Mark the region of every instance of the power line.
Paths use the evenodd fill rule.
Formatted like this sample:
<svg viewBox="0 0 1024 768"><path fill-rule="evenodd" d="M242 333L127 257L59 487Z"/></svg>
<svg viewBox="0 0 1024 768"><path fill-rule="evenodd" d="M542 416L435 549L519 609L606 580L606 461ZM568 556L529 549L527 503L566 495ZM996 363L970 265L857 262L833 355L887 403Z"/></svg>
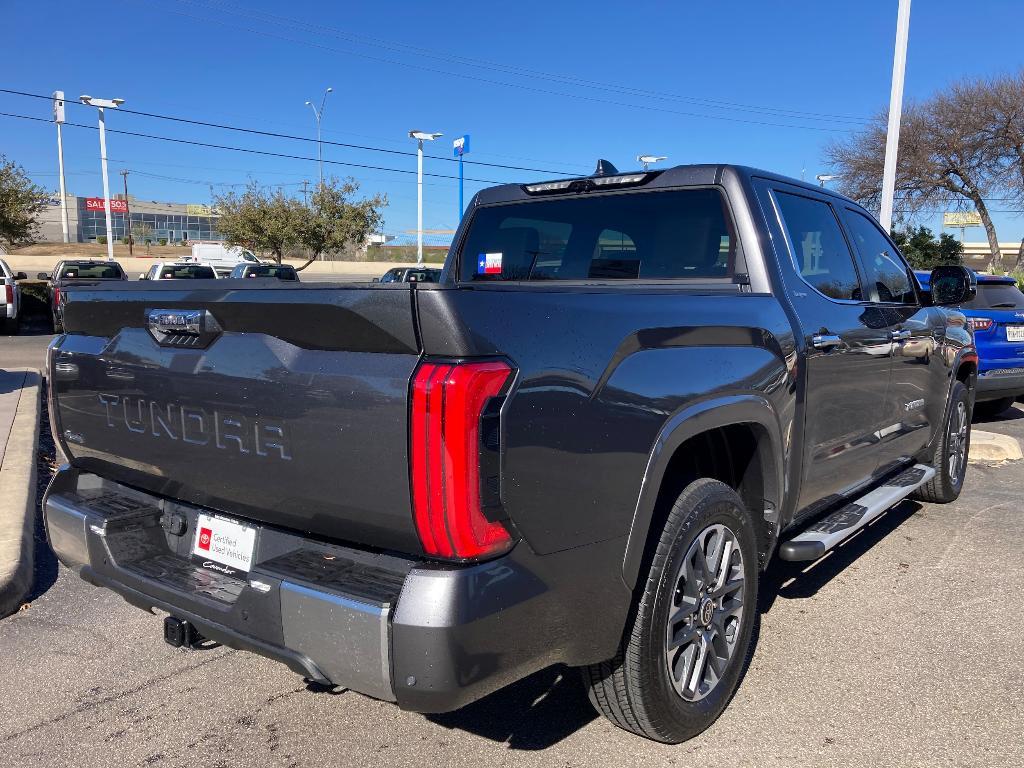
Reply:
<svg viewBox="0 0 1024 768"><path fill-rule="evenodd" d="M313 47L337 53L355 55L375 61L451 77L458 77L501 87L514 88L561 98L569 98L607 105L658 112L693 118L719 120L763 126L830 132L850 132L850 127L829 127L781 123L684 111L649 105L628 103L570 92L556 91L518 83L514 83L435 68L420 64L413 64L384 57L357 53L307 39L303 40L259 29L232 24L219 19L189 13L162 5L160 9L202 21L211 22L250 33L280 39L306 48Z"/></svg>
<svg viewBox="0 0 1024 768"><path fill-rule="evenodd" d="M214 149L238 152L310 162L317 162L317 158L225 145L202 142L118 129L107 129L107 132L123 135ZM417 171L409 169L402 169L324 159L324 163L349 167L415 175ZM0 112L0 116L43 123L52 123L50 119L4 112ZM98 126L65 122L63 126L98 130ZM424 172L424 176L457 180L459 176ZM503 184L509 182L470 178L464 180L489 184Z"/></svg>
<svg viewBox="0 0 1024 768"><path fill-rule="evenodd" d="M819 120L827 122L849 122L863 124L868 118L857 116L796 110L663 92L587 79L576 75L555 73L448 53L400 42L357 34L318 22L313 23L223 2L202 4L187 0L178 0L191 5L206 5L207 10L227 12L276 26L292 26L296 31L335 37L357 45L372 46L375 50L383 48L398 53L411 53L420 58L426 57L451 64L489 70L521 77L545 80L561 84L577 86L652 99L684 102L716 109L742 111L784 118ZM410 65L403 62L389 62L419 68L420 64ZM349 52L357 56L365 55L357 52ZM181 15L190 15L171 9Z"/></svg>
<svg viewBox="0 0 1024 768"><path fill-rule="evenodd" d="M274 138L316 143L317 139L308 137L237 126L129 109L120 106L118 113L128 114L175 122ZM416 152L324 140L319 143L332 146L411 157L416 157ZM465 164L508 170L564 175L564 172L551 170L467 160ZM9 89L0 88L0 93L53 101L51 96ZM431 159L449 162L459 162L455 158L440 156L424 155ZM85 107L89 106L68 100L67 103Z"/></svg>

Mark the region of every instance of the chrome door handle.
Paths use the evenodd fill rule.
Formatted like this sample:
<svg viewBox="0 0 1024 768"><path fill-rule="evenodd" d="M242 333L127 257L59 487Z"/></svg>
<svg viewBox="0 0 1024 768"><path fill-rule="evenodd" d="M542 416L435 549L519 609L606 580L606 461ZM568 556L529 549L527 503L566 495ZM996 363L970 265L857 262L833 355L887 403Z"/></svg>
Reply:
<svg viewBox="0 0 1024 768"><path fill-rule="evenodd" d="M811 340L813 346L818 349L827 349L841 345L842 341L838 335L822 334L814 334Z"/></svg>
<svg viewBox="0 0 1024 768"><path fill-rule="evenodd" d="M911 338L911 331L907 330L898 330L896 331L891 331L889 335L890 341L905 341Z"/></svg>

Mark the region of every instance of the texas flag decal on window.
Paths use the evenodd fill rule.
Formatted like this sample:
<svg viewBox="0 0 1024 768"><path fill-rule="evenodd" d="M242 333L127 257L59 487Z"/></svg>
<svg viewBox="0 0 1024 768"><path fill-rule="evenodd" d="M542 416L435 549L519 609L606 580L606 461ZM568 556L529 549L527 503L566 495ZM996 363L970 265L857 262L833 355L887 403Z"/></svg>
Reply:
<svg viewBox="0 0 1024 768"><path fill-rule="evenodd" d="M500 274L502 271L502 252L495 253L481 253L478 257L478 274Z"/></svg>

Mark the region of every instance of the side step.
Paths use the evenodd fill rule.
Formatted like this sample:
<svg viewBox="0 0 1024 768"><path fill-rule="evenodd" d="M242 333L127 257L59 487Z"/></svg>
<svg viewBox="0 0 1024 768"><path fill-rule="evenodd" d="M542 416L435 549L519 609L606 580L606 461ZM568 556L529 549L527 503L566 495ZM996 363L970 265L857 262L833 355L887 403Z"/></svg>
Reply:
<svg viewBox="0 0 1024 768"><path fill-rule="evenodd" d="M895 477L855 501L845 505L800 533L792 539L781 544L779 551L780 558L787 561L813 561L819 559L827 552L850 537L929 480L935 475L935 469L921 463L905 470Z"/></svg>

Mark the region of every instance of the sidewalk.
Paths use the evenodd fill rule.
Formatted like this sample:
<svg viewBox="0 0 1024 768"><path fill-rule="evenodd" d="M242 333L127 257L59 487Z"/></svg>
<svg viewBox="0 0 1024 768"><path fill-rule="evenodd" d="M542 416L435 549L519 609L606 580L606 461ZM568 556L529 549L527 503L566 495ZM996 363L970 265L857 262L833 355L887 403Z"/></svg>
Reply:
<svg viewBox="0 0 1024 768"><path fill-rule="evenodd" d="M0 618L16 611L31 587L33 571L33 536L36 494L36 457L39 429L40 385L41 378L38 371L30 369L0 370Z"/></svg>

